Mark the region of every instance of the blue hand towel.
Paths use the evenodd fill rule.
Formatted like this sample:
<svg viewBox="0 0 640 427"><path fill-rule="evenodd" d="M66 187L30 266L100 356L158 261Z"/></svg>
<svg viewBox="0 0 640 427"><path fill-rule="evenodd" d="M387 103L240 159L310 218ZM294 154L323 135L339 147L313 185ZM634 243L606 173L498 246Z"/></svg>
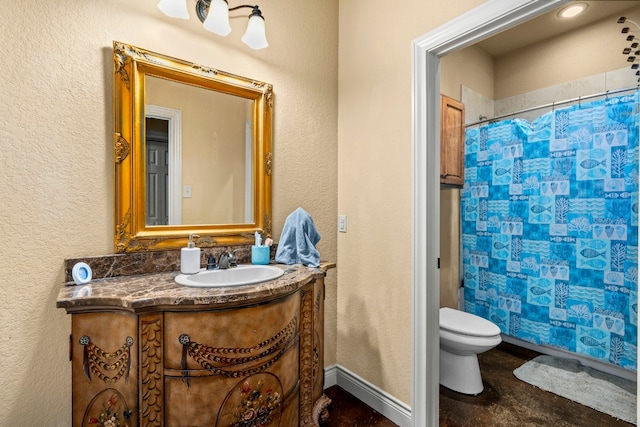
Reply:
<svg viewBox="0 0 640 427"><path fill-rule="evenodd" d="M311 217L303 208L298 208L286 218L282 233L278 245L275 258L276 262L284 264L302 264L306 266L315 267L319 267L320 256L318 251L314 246L320 241L321 237L317 230Z"/></svg>

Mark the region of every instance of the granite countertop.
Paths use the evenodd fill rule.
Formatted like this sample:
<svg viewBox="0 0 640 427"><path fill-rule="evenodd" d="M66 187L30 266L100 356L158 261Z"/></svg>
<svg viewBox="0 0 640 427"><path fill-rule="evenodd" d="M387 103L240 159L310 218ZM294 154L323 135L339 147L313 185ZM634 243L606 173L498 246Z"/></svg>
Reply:
<svg viewBox="0 0 640 427"><path fill-rule="evenodd" d="M327 269L336 265L324 263L317 268L300 265L287 265L271 264L284 270L284 275L277 279L257 284L228 287L210 288L195 288L176 284L174 279L180 272L164 272L105 278L94 280L87 285L77 286L72 283L66 283L59 292L56 304L57 308L63 308L70 312L77 312L103 310L151 311L160 307L178 310L185 310L198 306L214 305L218 308L252 304L270 300L292 293L316 278L324 276Z"/></svg>

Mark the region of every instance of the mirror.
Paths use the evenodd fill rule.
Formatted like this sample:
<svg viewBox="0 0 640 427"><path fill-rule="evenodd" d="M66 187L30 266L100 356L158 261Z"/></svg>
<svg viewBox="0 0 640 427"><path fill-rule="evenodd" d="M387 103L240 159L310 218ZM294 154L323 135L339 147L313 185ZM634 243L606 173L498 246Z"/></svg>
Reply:
<svg viewBox="0 0 640 427"><path fill-rule="evenodd" d="M271 236L271 120L273 105L272 85L145 50L119 42L114 42L115 148L115 253L155 250L174 249L186 246L189 233L197 234L196 244L200 247L208 247L252 243L255 230L266 236Z"/></svg>
<svg viewBox="0 0 640 427"><path fill-rule="evenodd" d="M147 74L145 78L145 135L146 163L146 225L240 224L253 222L252 144L253 140L252 113L253 100L160 78Z"/></svg>

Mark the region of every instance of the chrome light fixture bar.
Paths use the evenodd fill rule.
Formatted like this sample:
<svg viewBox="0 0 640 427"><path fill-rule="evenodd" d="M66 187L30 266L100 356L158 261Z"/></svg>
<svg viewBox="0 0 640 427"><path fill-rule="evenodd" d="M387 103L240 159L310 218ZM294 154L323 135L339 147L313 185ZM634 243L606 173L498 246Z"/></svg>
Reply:
<svg viewBox="0 0 640 427"><path fill-rule="evenodd" d="M253 49L258 50L268 47L265 31L265 21L258 5L241 5L229 8L227 0L196 0L195 10L198 17L206 30L222 36L226 36L232 31L229 22L229 12L244 8L253 9L248 17L249 21L245 33L241 39L244 43ZM187 5L187 0L160 0L158 7L166 16L182 19L189 19L189 15Z"/></svg>

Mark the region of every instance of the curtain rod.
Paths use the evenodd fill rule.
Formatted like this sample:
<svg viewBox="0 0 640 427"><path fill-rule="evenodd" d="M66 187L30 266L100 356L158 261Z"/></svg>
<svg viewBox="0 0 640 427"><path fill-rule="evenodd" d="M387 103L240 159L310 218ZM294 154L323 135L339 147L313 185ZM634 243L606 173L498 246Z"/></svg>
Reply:
<svg viewBox="0 0 640 427"><path fill-rule="evenodd" d="M602 96L608 96L614 94L636 90L640 90L640 85L635 87L631 87L603 92L566 100L546 104L521 110L507 114L501 115L490 119L488 118L466 125L465 128L482 124L488 122L495 121L504 118L544 108L554 107L560 105L571 103Z"/></svg>

